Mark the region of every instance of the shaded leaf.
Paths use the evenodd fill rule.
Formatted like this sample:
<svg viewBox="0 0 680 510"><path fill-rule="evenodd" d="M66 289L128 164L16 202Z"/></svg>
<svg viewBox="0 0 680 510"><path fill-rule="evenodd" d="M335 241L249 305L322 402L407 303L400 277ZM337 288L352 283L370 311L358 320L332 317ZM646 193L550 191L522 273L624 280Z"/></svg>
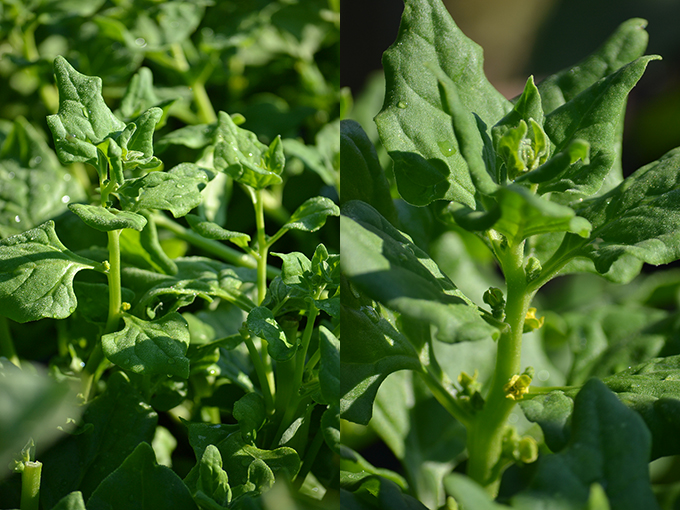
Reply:
<svg viewBox="0 0 680 510"><path fill-rule="evenodd" d="M512 498L514 506L530 508L540 504L544 508L582 508L589 498L591 484L598 483L604 488L612 507L620 510L645 508L654 509L659 508L650 486L648 466L651 441L650 434L641 418L622 404L602 382L593 379L585 384L575 399L570 439L565 449L557 454L544 456L539 459L535 474L528 488Z"/></svg>
<svg viewBox="0 0 680 510"><path fill-rule="evenodd" d="M333 201L325 197L314 197L305 201L291 216L287 222L283 225L282 229L292 229L310 232L314 232L321 228L326 222L327 216L340 216L340 211Z"/></svg>
<svg viewBox="0 0 680 510"><path fill-rule="evenodd" d="M354 284L370 296L404 315L433 324L437 329L436 338L445 342L470 341L499 336L499 331L484 320L482 313L441 271L433 260L412 242L410 238L393 227L372 208L363 202L353 201L343 205L343 216L341 220L341 246L343 270Z"/></svg>
<svg viewBox="0 0 680 510"><path fill-rule="evenodd" d="M49 509L68 493L77 490L81 491L86 501L105 478L118 467L140 442L152 442L158 418L156 413L142 398L123 373L115 372L108 378L106 391L94 399L88 406L83 415L82 424L76 432L46 452L41 459L43 465L41 499L44 506ZM65 464L71 468L64 469Z"/></svg>
<svg viewBox="0 0 680 510"><path fill-rule="evenodd" d="M186 217L189 224L193 230L202 236L209 239L228 240L241 247L247 246L251 239L251 238L248 234L226 230L216 223L208 221L198 216L191 214L187 214Z"/></svg>
<svg viewBox="0 0 680 510"><path fill-rule="evenodd" d="M248 315L247 322L248 329L255 335L266 340L268 344L267 347L268 352L272 358L278 361L285 361L291 358L297 350L297 345L290 344L286 335L282 328L276 320L271 310L263 306L259 306L252 309Z"/></svg>
<svg viewBox="0 0 680 510"><path fill-rule="evenodd" d="M152 448L147 442L142 442L137 447L114 472L103 481L88 500L88 510L107 510L111 508L126 508L132 510L148 510L160 508L171 510L189 510L198 508L194 502L188 489L179 476L166 466L158 465ZM120 489L125 486L125 490Z"/></svg>

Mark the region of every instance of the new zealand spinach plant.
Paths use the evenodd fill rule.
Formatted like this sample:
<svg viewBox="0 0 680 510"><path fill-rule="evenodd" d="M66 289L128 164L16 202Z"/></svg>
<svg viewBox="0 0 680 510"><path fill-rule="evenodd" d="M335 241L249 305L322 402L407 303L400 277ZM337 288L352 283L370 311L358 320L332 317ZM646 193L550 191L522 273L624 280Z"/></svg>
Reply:
<svg viewBox="0 0 680 510"><path fill-rule="evenodd" d="M238 2L222 2L211 11L209 2L73 2L69 13L51 1L3 5L3 34L18 51L3 69L13 89L2 112L23 113L0 125L0 462L15 469L0 473L0 508L36 509L123 509L318 508L337 503L339 432L339 266L336 219L339 89L331 71L337 48L337 4L260 1L260 10L242 9ZM99 68L101 77L80 73L79 66ZM250 115L223 112L231 102ZM56 43L68 56L47 57ZM230 12L232 25L215 24ZM248 40L256 34L264 40L254 47ZM15 100L18 92L37 101Z"/></svg>
<svg viewBox="0 0 680 510"><path fill-rule="evenodd" d="M342 500L345 508L458 508L473 509L512 508L629 509L671 507L675 498L667 487L651 489L649 461L679 454L680 400L680 351L677 341L677 272L638 279L623 292L613 285L593 281L593 273L618 284L632 282L645 264L662 265L680 259L680 151L676 149L624 178L621 163L621 137L627 96L655 56L644 56L648 38L643 19L628 20L589 58L536 84L530 77L521 96L509 102L485 79L481 48L463 35L439 0L406 0L398 37L383 56L386 84L384 105L375 119L382 144L393 161L394 190L384 172L371 142L358 123L344 120L341 131L342 201L341 233L342 301L341 414L343 421ZM372 464L349 446L361 447L360 429L351 423L370 426L402 463L405 476ZM560 288L557 275L578 275ZM553 294L538 293L546 285Z"/></svg>

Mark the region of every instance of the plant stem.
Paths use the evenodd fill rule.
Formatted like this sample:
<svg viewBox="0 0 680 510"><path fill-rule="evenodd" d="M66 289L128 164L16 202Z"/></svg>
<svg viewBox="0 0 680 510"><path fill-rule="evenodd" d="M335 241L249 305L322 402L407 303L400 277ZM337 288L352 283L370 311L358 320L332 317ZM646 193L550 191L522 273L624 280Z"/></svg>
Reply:
<svg viewBox="0 0 680 510"><path fill-rule="evenodd" d="M121 315L122 298L120 252L120 235L122 230L108 231L109 268L107 273L109 294L109 309L104 334L115 332L118 328ZM101 344L101 341L97 341L93 350L83 370L82 379L83 396L88 400L94 384L101 374L100 367L105 360Z"/></svg>
<svg viewBox="0 0 680 510"><path fill-rule="evenodd" d="M28 461L24 463L24 467L22 474L21 505L20 506L21 510L39 510L39 501L42 463L37 461Z"/></svg>
<svg viewBox="0 0 680 510"><path fill-rule="evenodd" d="M184 227L163 214L156 213L152 215L156 224L172 232L179 238L219 258L228 263L243 267L254 268L258 268L258 261L253 257L226 246L218 241L205 238L191 230ZM273 279L280 274L280 270L272 266L266 266L266 276Z"/></svg>
<svg viewBox="0 0 680 510"><path fill-rule="evenodd" d="M110 268L108 273L109 305L108 316L106 325L105 334L113 332L117 330L120 319L120 314L122 303L122 298L120 256L120 235L123 230L114 230L108 232L108 238L109 260Z"/></svg>
<svg viewBox="0 0 680 510"><path fill-rule="evenodd" d="M259 353L250 335L246 330L242 334L250 355L262 392L265 404L265 407L268 415L272 415L275 410L273 395L271 391L271 387L268 382L265 368Z"/></svg>
<svg viewBox="0 0 680 510"><path fill-rule="evenodd" d="M294 487L299 490L311 470L312 466L320 448L323 443L323 434L320 428L316 433L312 442L308 447L300 470L297 474L294 484Z"/></svg>
<svg viewBox="0 0 680 510"><path fill-rule="evenodd" d="M501 464L502 439L506 421L515 404L514 400L507 397L504 387L514 375L519 375L521 368L521 345L525 318L533 293L526 292L526 277L523 265L523 242L498 251L498 256L506 279L507 287L506 322L509 327L501 336L498 342L496 364L490 390L483 409L474 416L472 426L468 428L468 475L486 488L488 492L495 496L498 490Z"/></svg>
<svg viewBox="0 0 680 510"><path fill-rule="evenodd" d="M292 421L299 406L301 401L300 390L304 373L307 353L314 328L314 324L319 312L318 308L312 304L309 309L306 326L301 338L299 348L295 355L295 372L293 377L292 386L294 392L289 404L287 407L272 444L275 448L283 434Z"/></svg>
<svg viewBox="0 0 680 510"><path fill-rule="evenodd" d="M0 356L3 356L9 359L9 361L18 367L20 367L20 361L17 355L6 318L4 317L0 317Z"/></svg>
<svg viewBox="0 0 680 510"><path fill-rule="evenodd" d="M262 193L260 189L254 190L248 187L255 210L257 234L257 290L258 296L257 303L259 307L265 299L267 289L267 259L269 246L266 239L264 212ZM270 393L274 395L276 391L275 380L271 359L267 350L267 341L262 337L262 349L261 356Z"/></svg>

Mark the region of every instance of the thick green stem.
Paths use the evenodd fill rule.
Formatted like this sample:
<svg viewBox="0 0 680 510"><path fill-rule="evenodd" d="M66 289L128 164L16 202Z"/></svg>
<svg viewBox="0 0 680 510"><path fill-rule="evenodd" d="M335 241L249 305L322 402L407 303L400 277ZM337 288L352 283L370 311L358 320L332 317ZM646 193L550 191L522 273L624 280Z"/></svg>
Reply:
<svg viewBox="0 0 680 510"><path fill-rule="evenodd" d="M240 252L225 245L217 241L205 238L189 229L187 229L163 214L157 213L152 216L157 226L160 226L172 232L179 238L229 263L242 267L257 268L259 263L254 257ZM273 279L280 274L280 270L272 266L266 266L266 276Z"/></svg>
<svg viewBox="0 0 680 510"><path fill-rule="evenodd" d="M109 267L108 277L109 299L109 307L105 333L110 333L117 330L120 317L122 302L121 272L120 259L120 235L123 230L114 230L108 232Z"/></svg>
<svg viewBox="0 0 680 510"><path fill-rule="evenodd" d="M493 496L497 493L499 482L502 439L506 421L515 404L514 400L508 397L505 387L512 377L521 373L521 347L524 322L533 293L527 293L526 275L523 266L523 242L515 246L507 247L498 253L507 284L506 321L509 327L501 336L498 342L496 364L490 390L483 409L475 415L472 424L468 429L468 475L486 488Z"/></svg>
<svg viewBox="0 0 680 510"><path fill-rule="evenodd" d="M265 368L259 353L250 335L246 330L242 334L257 376L259 381L265 404L265 408L268 415L272 415L275 411L275 407L273 395L271 391L271 387L268 382Z"/></svg>
<svg viewBox="0 0 680 510"><path fill-rule="evenodd" d="M248 187L255 210L257 234L257 290L258 294L257 305L261 305L265 298L267 290L267 259L269 246L266 238L264 212L262 194L261 190L254 190ZM262 342L262 350L261 357L270 391L272 395L275 395L276 389L275 378L271 359L267 350L267 342L263 337Z"/></svg>
<svg viewBox="0 0 680 510"><path fill-rule="evenodd" d="M109 299L109 304L108 315L104 333L105 334L111 333L117 331L121 316L122 298L121 272L120 251L120 235L123 230L114 230L108 232L109 265L107 275L108 279ZM83 370L82 379L82 384L83 396L89 400L93 385L98 379L101 374L100 366L105 362L105 357L102 350L101 341L97 341Z"/></svg>
<svg viewBox="0 0 680 510"><path fill-rule="evenodd" d="M302 399L299 392L301 387L304 373L307 353L314 328L316 318L319 313L319 309L312 304L308 313L306 326L301 338L299 347L295 355L295 373L292 381L293 395L282 419L274 439L273 446L277 445L283 434L293 420L293 419Z"/></svg>
<svg viewBox="0 0 680 510"><path fill-rule="evenodd" d="M22 472L21 507L21 510L39 510L39 501L41 478L42 463L35 461L29 461L24 463L24 468Z"/></svg>

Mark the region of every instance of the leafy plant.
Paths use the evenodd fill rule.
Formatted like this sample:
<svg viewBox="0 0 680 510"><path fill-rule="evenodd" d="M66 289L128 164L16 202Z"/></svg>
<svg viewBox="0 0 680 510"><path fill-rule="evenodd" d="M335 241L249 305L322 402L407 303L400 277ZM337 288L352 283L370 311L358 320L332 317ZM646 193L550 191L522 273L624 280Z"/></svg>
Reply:
<svg viewBox="0 0 680 510"><path fill-rule="evenodd" d="M200 2L70 2L67 10L51 1L10 3L3 6L3 34L17 52L3 69L12 87L3 112L24 113L0 124L0 335L0 458L22 474L1 473L0 500L4 508L151 508L272 508L281 497L300 509L322 507L337 501L337 462L339 435L339 256L333 222L336 215L339 93L332 70L337 48L337 4L260 1L263 13L227 1L215 6ZM279 71L281 90L258 91ZM226 103L248 115L226 113L212 106ZM231 26L211 25L230 12ZM248 41L255 36L265 39L256 49ZM45 125L52 134L50 143L41 131ZM272 60L280 63L279 70L266 69ZM67 56L49 56L56 46ZM123 82L119 95L106 96ZM56 82L43 70L48 63Z"/></svg>
<svg viewBox="0 0 680 510"><path fill-rule="evenodd" d="M374 147L358 123L343 120L341 134L343 194L341 211L342 301L341 416L344 420L341 483L343 505L349 508L561 508L648 508L673 507L672 485L652 490L648 462L680 453L675 440L680 396L675 388L678 362L676 272L638 278L624 290L593 279L593 273L615 283L630 283L646 263L660 266L680 259L678 180L680 160L678 148L624 178L621 166L621 138L626 98L655 56L643 56L647 43L644 19L626 21L591 57L536 84L530 76L520 97L508 102L484 77L482 50L462 33L439 0L407 0L397 39L383 57L386 85L384 105L375 119L381 142L393 162L394 188L383 171ZM360 442L360 429L351 423L370 426L401 462L406 476L375 466L349 447ZM550 282L560 275L573 275L562 288ZM547 285L558 295L538 292Z"/></svg>

